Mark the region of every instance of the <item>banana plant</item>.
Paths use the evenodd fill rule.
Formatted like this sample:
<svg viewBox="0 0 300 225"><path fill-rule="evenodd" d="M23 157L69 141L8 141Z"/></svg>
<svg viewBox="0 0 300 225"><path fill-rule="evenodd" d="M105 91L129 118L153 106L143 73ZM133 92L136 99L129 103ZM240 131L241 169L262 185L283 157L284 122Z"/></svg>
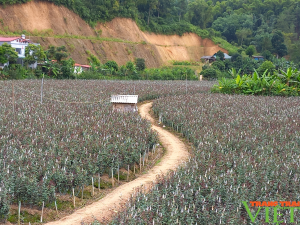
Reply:
<svg viewBox="0 0 300 225"><path fill-rule="evenodd" d="M261 82L263 89L263 91L268 89L268 91L271 91L272 88L275 83L276 79L276 77L272 76L268 70L267 70L262 74L261 78Z"/></svg>
<svg viewBox="0 0 300 225"><path fill-rule="evenodd" d="M240 74L241 70L240 68L238 72L236 72L236 70L237 69L233 68L229 70L229 72L234 79L236 77Z"/></svg>
<svg viewBox="0 0 300 225"><path fill-rule="evenodd" d="M236 80L235 78L235 82L238 88L242 88L244 84L249 78L247 75L242 75L244 76L237 75Z"/></svg>
<svg viewBox="0 0 300 225"><path fill-rule="evenodd" d="M227 79L223 77L222 79L218 81L219 83L218 85L214 85L212 91L213 92L226 93L230 94L232 91L232 90L236 89L237 85L236 86L235 80L231 79Z"/></svg>
<svg viewBox="0 0 300 225"><path fill-rule="evenodd" d="M290 82L294 82L292 83L299 82L295 80L299 77L299 74L298 69L292 69L292 67L289 67L286 72L282 70L279 71L281 71L281 75L279 72L277 75L279 78L283 80L283 82L286 82L286 85L289 86L290 86Z"/></svg>
<svg viewBox="0 0 300 225"><path fill-rule="evenodd" d="M244 86L245 87L243 92L246 94L257 94L261 92L262 92L261 78L260 77L257 71L255 70L256 71L252 74L252 78L247 80L247 81Z"/></svg>

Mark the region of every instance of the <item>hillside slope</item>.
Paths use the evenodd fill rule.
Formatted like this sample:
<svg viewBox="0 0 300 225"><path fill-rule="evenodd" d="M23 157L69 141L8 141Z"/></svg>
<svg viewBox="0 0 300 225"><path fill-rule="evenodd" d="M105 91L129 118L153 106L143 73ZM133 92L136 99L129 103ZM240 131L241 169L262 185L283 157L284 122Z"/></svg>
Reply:
<svg viewBox="0 0 300 225"><path fill-rule="evenodd" d="M171 60L190 60L199 61L203 55L211 55L220 50L227 52L227 51L214 44L210 39L202 39L198 35L190 33L182 36L174 35L159 35L141 31L132 19L117 18L107 23L99 24L93 29L77 15L73 12L64 7L60 7L48 2L36 2L32 1L24 4L7 6L0 8L0 29L3 31L17 32L28 31L35 36L29 36L33 41L38 42L43 46L47 47L51 44L56 46L65 45L71 53L71 57L78 63L87 63L87 58L86 49L96 56L103 62L110 60L114 60L120 65L124 64L128 61L138 57L145 58L148 67L157 67L167 64ZM98 32L100 35L100 39L96 40ZM63 35L63 37L58 37L58 35ZM42 33L48 34L41 36Z"/></svg>

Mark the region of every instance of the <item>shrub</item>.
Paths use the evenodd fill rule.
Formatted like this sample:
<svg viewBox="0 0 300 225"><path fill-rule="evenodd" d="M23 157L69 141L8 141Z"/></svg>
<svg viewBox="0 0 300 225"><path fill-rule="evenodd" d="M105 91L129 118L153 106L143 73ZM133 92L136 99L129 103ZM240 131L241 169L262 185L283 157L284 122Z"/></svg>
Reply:
<svg viewBox="0 0 300 225"><path fill-rule="evenodd" d="M270 51L266 50L262 52L262 56L264 57L264 60L270 60L272 57L272 53Z"/></svg>
<svg viewBox="0 0 300 225"><path fill-rule="evenodd" d="M211 67L207 69L200 72L202 73L199 73L204 76L202 77L208 80L215 79L216 79L218 75L218 74L217 70Z"/></svg>
<svg viewBox="0 0 300 225"><path fill-rule="evenodd" d="M109 61L108 61L104 64L105 68L109 69L113 69L114 71L118 71L119 66L118 65L115 61L111 60Z"/></svg>
<svg viewBox="0 0 300 225"><path fill-rule="evenodd" d="M248 47L245 52L249 57L252 57L255 52L255 47L252 45L248 46Z"/></svg>
<svg viewBox="0 0 300 225"><path fill-rule="evenodd" d="M142 71L146 68L145 61L143 58L136 58L135 60L135 64L138 71Z"/></svg>
<svg viewBox="0 0 300 225"><path fill-rule="evenodd" d="M273 74L275 70L275 67L271 61L264 61L260 66L257 71L258 71L258 72L261 76L267 69L269 73L270 71L270 74Z"/></svg>
<svg viewBox="0 0 300 225"><path fill-rule="evenodd" d="M213 67L221 71L225 71L225 66L224 62L220 60L216 60L216 61L212 63L212 67Z"/></svg>

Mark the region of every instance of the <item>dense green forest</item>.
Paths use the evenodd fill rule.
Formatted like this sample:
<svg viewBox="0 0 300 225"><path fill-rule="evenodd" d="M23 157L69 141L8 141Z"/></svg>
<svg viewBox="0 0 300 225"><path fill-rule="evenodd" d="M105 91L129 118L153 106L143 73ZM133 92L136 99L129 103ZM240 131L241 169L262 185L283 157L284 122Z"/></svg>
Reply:
<svg viewBox="0 0 300 225"><path fill-rule="evenodd" d="M257 53L273 54L279 57L289 55L291 60L297 63L300 61L300 43L299 39L300 31L300 0L202 0L97 0L93 1L89 0L47 0L59 5L63 5L74 11L92 26L95 26L96 22L101 21L109 21L116 17L125 17L134 19L138 24L142 30L146 30L157 33L170 34L182 34L185 32L194 32L203 37L210 37L208 38L220 37L232 44L241 47L241 51L246 50L248 46L254 46ZM25 3L28 0L0 0L0 3L5 4Z"/></svg>

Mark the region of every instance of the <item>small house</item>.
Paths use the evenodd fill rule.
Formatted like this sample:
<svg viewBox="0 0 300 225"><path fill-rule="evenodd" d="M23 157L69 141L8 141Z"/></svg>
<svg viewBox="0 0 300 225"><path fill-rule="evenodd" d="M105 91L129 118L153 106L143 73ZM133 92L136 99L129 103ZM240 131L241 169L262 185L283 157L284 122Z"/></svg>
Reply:
<svg viewBox="0 0 300 225"><path fill-rule="evenodd" d="M231 60L229 59L233 58L226 53L224 53L224 57L225 61L226 59Z"/></svg>
<svg viewBox="0 0 300 225"><path fill-rule="evenodd" d="M80 74L84 71L88 70L92 67L89 65L83 65L76 63L75 62L74 69L74 73L79 74Z"/></svg>
<svg viewBox="0 0 300 225"><path fill-rule="evenodd" d="M229 61L231 59L231 55L230 57L227 53L223 53L224 55L224 60L228 59ZM217 53L216 52L213 56L215 59L217 57Z"/></svg>
<svg viewBox="0 0 300 225"><path fill-rule="evenodd" d="M139 95L115 95L111 96L111 102L113 105L113 109L114 111L125 112L134 112L138 110L137 108L138 96Z"/></svg>
<svg viewBox="0 0 300 225"><path fill-rule="evenodd" d="M200 58L202 59L201 60L205 62L206 63L211 63L215 61L217 59L213 56L204 56Z"/></svg>
<svg viewBox="0 0 300 225"><path fill-rule="evenodd" d="M25 49L28 45L29 44L40 45L36 43L33 43L30 39L26 39L25 35L24 34L20 37L0 37L0 46L1 46L5 43L6 43L12 46L11 47L15 49L15 50L18 54L17 64L19 64L23 65L25 56ZM37 62L28 66L31 68L36 68L37 66ZM1 67L8 66L9 63L5 63L5 65L0 65Z"/></svg>
<svg viewBox="0 0 300 225"><path fill-rule="evenodd" d="M211 63L215 61L216 61L216 54L218 53L216 53L212 56L205 56L201 57L201 60L206 63ZM224 60L229 59L227 60L231 59L231 55L230 57L227 53L224 53Z"/></svg>
<svg viewBox="0 0 300 225"><path fill-rule="evenodd" d="M260 60L264 60L264 57L262 56L252 56L253 59L259 61Z"/></svg>

